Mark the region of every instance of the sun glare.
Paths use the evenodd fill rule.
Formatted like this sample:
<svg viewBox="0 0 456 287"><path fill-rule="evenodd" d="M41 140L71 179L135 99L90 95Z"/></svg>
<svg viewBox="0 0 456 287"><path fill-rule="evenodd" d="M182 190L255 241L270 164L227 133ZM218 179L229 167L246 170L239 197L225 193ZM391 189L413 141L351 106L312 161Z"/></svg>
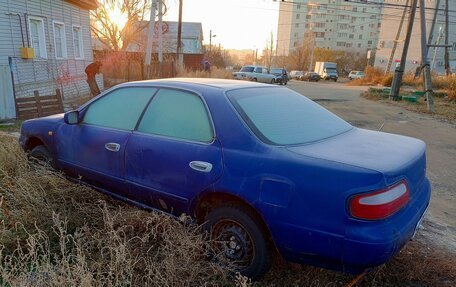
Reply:
<svg viewBox="0 0 456 287"><path fill-rule="evenodd" d="M117 26L119 30L122 30L126 24L128 20L127 15L121 12L119 8L118 7L114 7L108 11L108 13L109 21Z"/></svg>

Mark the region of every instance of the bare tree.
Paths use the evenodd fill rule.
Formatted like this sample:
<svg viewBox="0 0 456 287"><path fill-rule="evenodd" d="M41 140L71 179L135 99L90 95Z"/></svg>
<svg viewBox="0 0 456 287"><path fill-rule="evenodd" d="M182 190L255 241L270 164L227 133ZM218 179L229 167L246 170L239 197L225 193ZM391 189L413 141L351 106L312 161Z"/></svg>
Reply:
<svg viewBox="0 0 456 287"><path fill-rule="evenodd" d="M132 41L148 26L148 22L143 20L149 19L151 3L151 0L98 0L98 8L91 11L91 28L92 34L98 38L100 42L106 46L109 49L117 51L125 50ZM164 5L164 15L166 12L166 5Z"/></svg>

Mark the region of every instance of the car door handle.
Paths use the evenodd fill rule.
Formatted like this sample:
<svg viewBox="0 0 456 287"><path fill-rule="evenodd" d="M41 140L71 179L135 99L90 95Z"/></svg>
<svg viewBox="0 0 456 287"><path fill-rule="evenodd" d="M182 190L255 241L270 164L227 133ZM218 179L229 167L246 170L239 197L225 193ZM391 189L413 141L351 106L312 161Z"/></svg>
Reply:
<svg viewBox="0 0 456 287"><path fill-rule="evenodd" d="M211 171L212 169L212 164L207 162L199 161L191 161L189 164L190 167L195 170L198 171L207 173Z"/></svg>
<svg viewBox="0 0 456 287"><path fill-rule="evenodd" d="M106 142L105 147L108 151L117 152L120 150L120 144L116 143L107 143Z"/></svg>

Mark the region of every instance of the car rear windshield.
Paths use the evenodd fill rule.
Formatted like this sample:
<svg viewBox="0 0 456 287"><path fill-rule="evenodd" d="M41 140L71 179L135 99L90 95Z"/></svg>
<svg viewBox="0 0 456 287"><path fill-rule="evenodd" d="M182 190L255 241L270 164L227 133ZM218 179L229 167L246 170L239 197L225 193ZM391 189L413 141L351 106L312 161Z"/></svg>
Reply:
<svg viewBox="0 0 456 287"><path fill-rule="evenodd" d="M271 73L276 73L281 74L282 73L282 69L271 69Z"/></svg>
<svg viewBox="0 0 456 287"><path fill-rule="evenodd" d="M308 143L331 137L345 132L353 128L351 125L306 97L286 88L274 87L272 88L250 88L234 90L227 92L228 97L245 122L258 137L265 143L276 145L295 145Z"/></svg>
<svg viewBox="0 0 456 287"><path fill-rule="evenodd" d="M240 71L241 72L253 72L254 68L255 67L242 67Z"/></svg>

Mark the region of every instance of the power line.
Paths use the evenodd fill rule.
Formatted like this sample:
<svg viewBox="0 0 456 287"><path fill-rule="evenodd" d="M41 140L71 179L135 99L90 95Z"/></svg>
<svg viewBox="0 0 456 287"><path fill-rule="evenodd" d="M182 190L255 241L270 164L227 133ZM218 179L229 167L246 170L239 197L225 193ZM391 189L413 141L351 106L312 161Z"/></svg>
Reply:
<svg viewBox="0 0 456 287"><path fill-rule="evenodd" d="M345 1L348 2L360 4L364 4L367 5L372 4L379 5L384 7L388 6L395 7L407 8L411 8L413 6L400 4L386 3L373 2L369 1L363 2L358 2L347 0ZM429 10L434 11L434 10L441 11L446 11L446 9L437 8L425 7L424 8L425 10ZM448 10L448 12L456 13L456 10ZM421 7L419 5L417 8L421 9Z"/></svg>
<svg viewBox="0 0 456 287"><path fill-rule="evenodd" d="M344 1L347 2L355 4L368 5L372 4L377 5L383 7L389 7L387 6L402 8L410 8L413 6L408 5L398 4L388 3L384 3L367 1L363 0L363 2L354 1L348 0ZM306 5L306 4L307 3L282 0L281 3L287 4ZM320 6L330 5L341 6L347 6L349 5L343 4L338 5L340 4L331 3L327 4L325 3L317 4ZM430 10L432 11L436 10L441 11L446 11L445 9L437 8L425 7L425 10ZM456 13L456 10L448 10L448 12L455 13Z"/></svg>

